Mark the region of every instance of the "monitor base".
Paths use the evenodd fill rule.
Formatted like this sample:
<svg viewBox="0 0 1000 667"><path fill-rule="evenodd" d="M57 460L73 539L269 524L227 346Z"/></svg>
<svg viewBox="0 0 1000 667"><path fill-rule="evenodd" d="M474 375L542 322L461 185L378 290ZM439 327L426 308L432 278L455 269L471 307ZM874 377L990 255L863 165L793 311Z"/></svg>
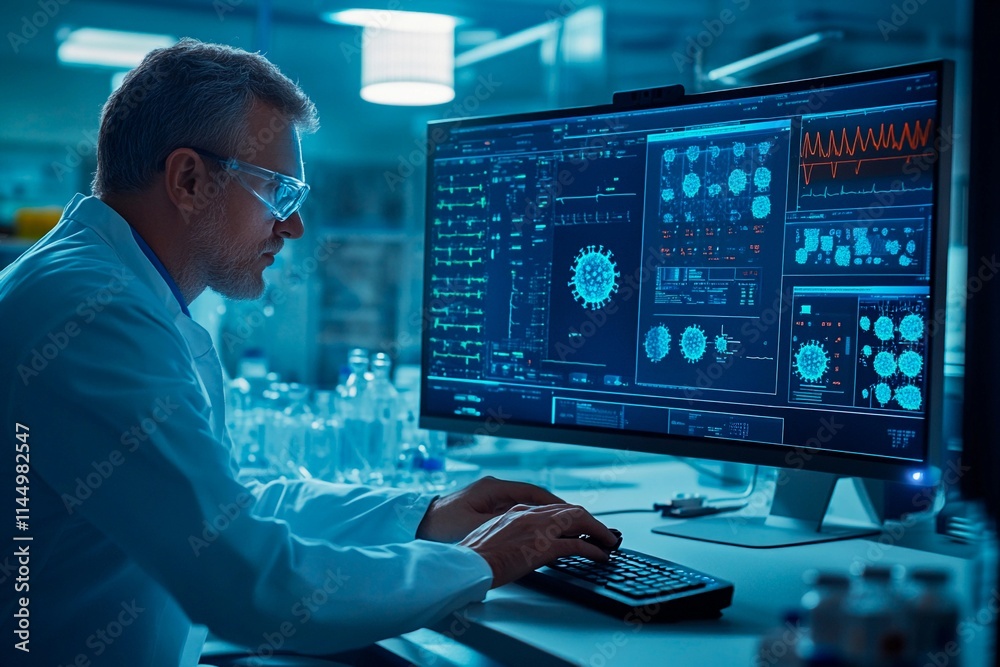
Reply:
<svg viewBox="0 0 1000 667"><path fill-rule="evenodd" d="M882 532L878 526L865 526L825 525L818 532L815 523L771 515L766 521L734 514L726 516L707 517L682 521L652 528L654 533L716 543L761 549L820 543L878 535Z"/></svg>

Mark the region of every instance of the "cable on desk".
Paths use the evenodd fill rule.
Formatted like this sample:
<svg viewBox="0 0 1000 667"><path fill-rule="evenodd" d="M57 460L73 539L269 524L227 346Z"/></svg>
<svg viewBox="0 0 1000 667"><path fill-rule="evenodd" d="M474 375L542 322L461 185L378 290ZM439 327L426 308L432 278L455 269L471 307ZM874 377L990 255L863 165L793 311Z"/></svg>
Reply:
<svg viewBox="0 0 1000 667"><path fill-rule="evenodd" d="M646 508L644 509L626 509L597 512L593 512L592 516L600 516L629 513L640 513L657 512L660 510L653 508Z"/></svg>

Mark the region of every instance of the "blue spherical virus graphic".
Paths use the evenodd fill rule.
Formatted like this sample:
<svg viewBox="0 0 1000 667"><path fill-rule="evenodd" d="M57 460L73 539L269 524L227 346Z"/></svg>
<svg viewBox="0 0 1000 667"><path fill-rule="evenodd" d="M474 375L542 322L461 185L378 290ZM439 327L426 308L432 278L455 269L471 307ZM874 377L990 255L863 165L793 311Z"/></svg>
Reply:
<svg viewBox="0 0 1000 667"><path fill-rule="evenodd" d="M708 192L710 196L716 196L720 195L722 191L722 187L718 184L713 184L708 187Z"/></svg>
<svg viewBox="0 0 1000 667"><path fill-rule="evenodd" d="M899 240L890 240L885 243L885 247L886 251L892 255L896 255L899 253L901 246Z"/></svg>
<svg viewBox="0 0 1000 667"><path fill-rule="evenodd" d="M874 257L873 260L874 264L878 265L882 263L882 258L878 257Z"/></svg>
<svg viewBox="0 0 1000 667"><path fill-rule="evenodd" d="M916 244L914 240L909 240L906 244L905 249L907 253L913 254L916 249Z"/></svg>
<svg viewBox="0 0 1000 667"><path fill-rule="evenodd" d="M770 151L772 146L772 142L768 141L762 141L757 144L758 154L761 156L766 156Z"/></svg>
<svg viewBox="0 0 1000 667"><path fill-rule="evenodd" d="M731 172L728 178L728 184L730 192L737 195L741 194L745 190L747 183L747 176L745 172L739 169L736 169Z"/></svg>
<svg viewBox="0 0 1000 667"><path fill-rule="evenodd" d="M876 320L874 326L874 331L877 338L883 341L888 341L892 339L894 335L894 326L892 320L888 317L883 315Z"/></svg>
<svg viewBox="0 0 1000 667"><path fill-rule="evenodd" d="M743 142L735 142L733 145L733 155L736 157L741 157L745 154L746 148L746 144Z"/></svg>
<svg viewBox="0 0 1000 667"><path fill-rule="evenodd" d="M876 355L873 363L873 367L876 373L881 377L888 378L895 374L897 365L895 358L892 353L885 351L881 351Z"/></svg>
<svg viewBox="0 0 1000 667"><path fill-rule="evenodd" d="M652 327L646 334L644 345L645 351L650 360L654 363L661 361L669 352L670 336L668 328L662 324Z"/></svg>
<svg viewBox="0 0 1000 667"><path fill-rule="evenodd" d="M861 396L862 394L862 398L866 399L870 396L869 391L867 388L863 389L862 388Z"/></svg>
<svg viewBox="0 0 1000 667"><path fill-rule="evenodd" d="M754 185L759 189L767 188L770 184L771 180L771 171L766 167L758 167L754 173Z"/></svg>
<svg viewBox="0 0 1000 667"><path fill-rule="evenodd" d="M888 403L892 395L891 389L886 383L880 383L875 387L874 394L875 398L880 404L884 405Z"/></svg>
<svg viewBox="0 0 1000 667"><path fill-rule="evenodd" d="M868 331L871 327L871 319L867 316L862 316L859 323L860 327L863 331Z"/></svg>
<svg viewBox="0 0 1000 667"><path fill-rule="evenodd" d="M709 150L711 158L714 160L718 158L721 153L721 149L717 146L711 146Z"/></svg>
<svg viewBox="0 0 1000 667"><path fill-rule="evenodd" d="M910 378L916 377L922 369L922 358L920 354L912 350L908 350L901 353L898 360L898 368L902 374Z"/></svg>
<svg viewBox="0 0 1000 667"><path fill-rule="evenodd" d="M580 251L571 267L572 278L568 285L573 287L573 297L581 302L585 309L597 310L608 304L612 294L618 291L618 279L620 275L610 249L606 249L602 246L590 245Z"/></svg>
<svg viewBox="0 0 1000 667"><path fill-rule="evenodd" d="M827 370L829 359L826 351L818 341L813 340L801 345L795 356L794 364L798 374L804 381L811 382L819 381Z"/></svg>
<svg viewBox="0 0 1000 667"><path fill-rule="evenodd" d="M924 324L920 315L911 313L902 318L899 329L902 339L909 342L914 342L918 340L923 336L924 330Z"/></svg>
<svg viewBox="0 0 1000 667"><path fill-rule="evenodd" d="M889 230L886 228L882 228L881 231L882 236L885 237L888 235Z"/></svg>
<svg viewBox="0 0 1000 667"><path fill-rule="evenodd" d="M907 255L899 255L899 262L900 266L907 267L911 265L913 260Z"/></svg>
<svg viewBox="0 0 1000 667"><path fill-rule="evenodd" d="M837 246L835 254L835 261L838 266L849 266L851 259L851 252L849 246Z"/></svg>
<svg viewBox="0 0 1000 667"><path fill-rule="evenodd" d="M697 325L691 325L686 328L681 335L679 344L682 355L689 363L694 363L700 360L704 355L706 351L707 339L703 330Z"/></svg>
<svg viewBox="0 0 1000 667"><path fill-rule="evenodd" d="M717 335L714 342L716 351L721 354L726 354L728 347L728 340L722 335Z"/></svg>
<svg viewBox="0 0 1000 667"><path fill-rule="evenodd" d="M804 248L798 248L795 253L795 259L796 263L801 264L805 264L808 259L808 251Z"/></svg>
<svg viewBox="0 0 1000 667"><path fill-rule="evenodd" d="M828 235L820 236L820 249L825 252L831 252L833 249L833 237Z"/></svg>
<svg viewBox="0 0 1000 667"><path fill-rule="evenodd" d="M872 349L870 345L864 345L862 349L862 352L863 356L867 357L872 355Z"/></svg>
<svg viewBox="0 0 1000 667"><path fill-rule="evenodd" d="M676 150L672 148L664 151L663 157L666 164L672 163L676 158Z"/></svg>
<svg viewBox="0 0 1000 667"><path fill-rule="evenodd" d="M913 385L907 385L897 389L894 397L899 406L905 410L909 410L913 411L917 410L921 407L922 397L919 388Z"/></svg>
<svg viewBox="0 0 1000 667"><path fill-rule="evenodd" d="M752 202L751 209L754 218L758 219L762 219L768 216L771 210L771 204L769 198L763 195L755 196Z"/></svg>
<svg viewBox="0 0 1000 667"><path fill-rule="evenodd" d="M674 217L672 213L666 213L663 217L663 222L666 223L671 223L674 221Z"/></svg>
<svg viewBox="0 0 1000 667"><path fill-rule="evenodd" d="M697 160L700 154L700 147L696 145L692 145L687 148L686 153L687 157L689 161L693 162Z"/></svg>
<svg viewBox="0 0 1000 667"><path fill-rule="evenodd" d="M675 194L673 188L666 188L661 191L661 197L664 202L670 202L675 198Z"/></svg>
<svg viewBox="0 0 1000 667"><path fill-rule="evenodd" d="M687 174L683 179L682 188L686 197L692 197L696 195L701 185L701 181L698 175L692 172Z"/></svg>

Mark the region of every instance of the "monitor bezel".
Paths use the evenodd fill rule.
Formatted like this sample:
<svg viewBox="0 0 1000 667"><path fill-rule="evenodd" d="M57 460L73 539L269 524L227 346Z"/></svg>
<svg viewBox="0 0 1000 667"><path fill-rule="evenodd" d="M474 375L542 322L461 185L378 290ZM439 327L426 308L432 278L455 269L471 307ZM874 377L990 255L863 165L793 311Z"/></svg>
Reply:
<svg viewBox="0 0 1000 667"><path fill-rule="evenodd" d="M429 285L432 267L427 249L431 247L432 227L425 222L433 218L433 171L435 150L452 128L545 121L562 118L670 108L786 93L796 93L928 73L937 74L939 124L935 133L933 170L937 186L932 204L934 241L931 249L930 310L933 315L933 330L929 331L927 402L926 437L926 459L922 462L796 446L710 438L701 439L665 434L652 435L621 430L518 423L501 415L482 417L443 416L427 413L426 352L429 348L429 294L422 288L420 409L419 422L420 428L534 441L567 444L805 470L910 483L925 483L941 463L943 450L944 353L947 262L950 224L951 152L953 145L954 62L941 59L896 66L806 79L685 95L678 103L633 107L608 104L509 114L437 120L427 123L427 167L425 188L424 286Z"/></svg>

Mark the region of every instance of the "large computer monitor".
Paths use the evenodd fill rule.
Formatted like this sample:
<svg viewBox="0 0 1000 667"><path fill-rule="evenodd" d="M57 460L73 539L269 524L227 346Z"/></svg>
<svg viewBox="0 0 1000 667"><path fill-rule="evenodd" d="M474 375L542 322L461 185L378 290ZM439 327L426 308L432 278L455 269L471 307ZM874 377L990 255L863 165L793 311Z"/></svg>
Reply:
<svg viewBox="0 0 1000 667"><path fill-rule="evenodd" d="M678 87L616 95L615 104L486 118L461 118L429 123L420 424L429 428L670 454L902 482L925 478L940 444L951 115L951 63L938 61L865 72L688 96ZM819 478L788 486L805 495ZM784 499L793 519L800 499Z"/></svg>

